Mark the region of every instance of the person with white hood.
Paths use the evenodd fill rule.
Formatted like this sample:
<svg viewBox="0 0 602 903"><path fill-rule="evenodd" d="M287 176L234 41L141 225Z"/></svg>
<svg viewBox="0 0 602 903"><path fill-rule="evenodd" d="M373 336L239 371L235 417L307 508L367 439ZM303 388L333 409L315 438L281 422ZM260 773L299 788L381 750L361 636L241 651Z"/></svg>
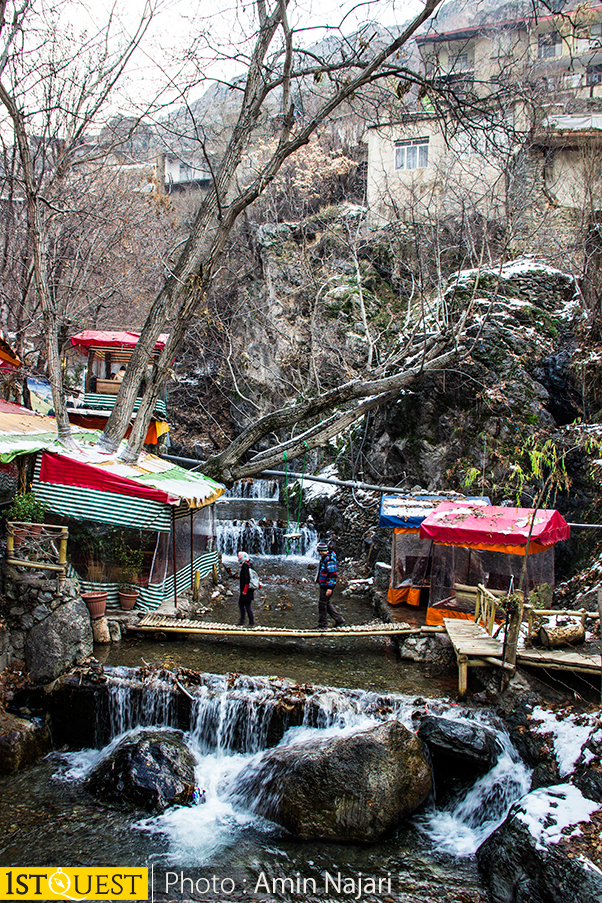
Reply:
<svg viewBox="0 0 602 903"><path fill-rule="evenodd" d="M251 560L249 554L243 551L239 551L238 556L240 571L240 584L239 607L240 614L238 626L242 626L245 622L245 617L248 617L249 626L253 628L255 621L252 606L254 595L254 590L250 585L250 574Z"/></svg>

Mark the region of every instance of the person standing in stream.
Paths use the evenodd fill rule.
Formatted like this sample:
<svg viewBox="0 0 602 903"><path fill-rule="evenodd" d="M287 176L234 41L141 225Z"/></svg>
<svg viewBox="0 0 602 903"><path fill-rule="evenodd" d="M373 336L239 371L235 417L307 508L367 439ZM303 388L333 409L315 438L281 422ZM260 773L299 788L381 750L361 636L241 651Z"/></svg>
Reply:
<svg viewBox="0 0 602 903"><path fill-rule="evenodd" d="M319 585L318 622L318 630L328 629L328 615L334 619L336 628L344 625L345 621L340 612L335 609L331 600L333 591L338 579L338 574L336 554L333 549L329 549L327 542L320 541L317 546L320 559L316 581Z"/></svg>
<svg viewBox="0 0 602 903"><path fill-rule="evenodd" d="M248 617L249 626L253 628L255 621L252 606L254 595L254 591L250 586L250 572L251 560L249 555L243 551L239 551L238 556L240 571L240 584L239 607L240 614L238 626L242 626L245 622L245 616Z"/></svg>

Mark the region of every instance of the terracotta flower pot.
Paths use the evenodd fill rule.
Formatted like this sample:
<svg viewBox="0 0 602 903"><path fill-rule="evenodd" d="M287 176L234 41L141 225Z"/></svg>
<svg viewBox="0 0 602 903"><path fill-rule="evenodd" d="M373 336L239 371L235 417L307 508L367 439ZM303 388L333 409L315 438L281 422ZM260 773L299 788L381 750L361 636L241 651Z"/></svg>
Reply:
<svg viewBox="0 0 602 903"><path fill-rule="evenodd" d="M107 598L107 591L91 591L82 593L82 597L88 609L91 619L101 618L105 614Z"/></svg>
<svg viewBox="0 0 602 903"><path fill-rule="evenodd" d="M135 607L139 594L138 590L118 590L119 601L121 609L127 611L131 610Z"/></svg>

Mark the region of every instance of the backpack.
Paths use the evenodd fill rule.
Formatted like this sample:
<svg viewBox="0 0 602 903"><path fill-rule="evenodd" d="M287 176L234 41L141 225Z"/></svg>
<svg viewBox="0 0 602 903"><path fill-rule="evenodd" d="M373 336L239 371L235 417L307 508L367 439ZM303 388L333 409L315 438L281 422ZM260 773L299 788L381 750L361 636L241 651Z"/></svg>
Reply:
<svg viewBox="0 0 602 903"><path fill-rule="evenodd" d="M249 568L249 589L256 590L262 587L261 586L259 576L257 572L253 568Z"/></svg>

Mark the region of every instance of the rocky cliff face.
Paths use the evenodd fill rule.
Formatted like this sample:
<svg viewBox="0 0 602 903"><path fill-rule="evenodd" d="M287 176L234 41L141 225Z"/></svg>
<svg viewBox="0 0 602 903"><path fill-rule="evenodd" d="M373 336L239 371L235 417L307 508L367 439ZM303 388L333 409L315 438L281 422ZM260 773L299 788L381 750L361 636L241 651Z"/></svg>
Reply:
<svg viewBox="0 0 602 903"><path fill-rule="evenodd" d="M516 449L541 430L551 433L580 416L580 402L571 371L571 356L577 344L574 313L575 284L572 277L537 262L521 261L494 272L465 271L451 279L446 294L458 296L476 308L475 323L468 328L469 356L444 372L424 379L409 393L375 415L372 430L371 463L374 474L380 473L389 481L403 480L430 490L463 489L473 470L472 488L493 496L498 504L509 491L506 480Z"/></svg>
<svg viewBox="0 0 602 903"><path fill-rule="evenodd" d="M471 310L464 354L455 363L414 383L394 400L307 457L306 466L314 471L335 461L341 478L434 491L450 489L489 496L494 503L532 504L547 477L546 461L555 461L560 473L543 500L574 520L595 519L598 502L579 430L572 423L597 421L601 362L591 353L592 333L574 277L531 258L497 267L455 271L437 285L430 262L423 262L433 289L429 303L438 307L439 324L450 310ZM231 321L226 365L213 348L214 363L193 436L186 426L191 406L186 401L174 430L181 451L201 442L208 453L252 419L305 393L311 394L368 372L371 339L375 340L373 364L396 350L406 330L421 327L410 304L414 284L409 274L420 265L406 234L371 233L365 228L361 207L332 207L305 222L263 226L254 233L256 265L229 295L244 315ZM356 529L357 513L363 503L374 523L375 500L350 499L332 502L323 526L340 534L357 532L359 541L346 551L355 555L364 550L366 529ZM186 375L185 394L194 393L194 381ZM200 358L192 343L188 361ZM538 475L535 458L545 451Z"/></svg>

